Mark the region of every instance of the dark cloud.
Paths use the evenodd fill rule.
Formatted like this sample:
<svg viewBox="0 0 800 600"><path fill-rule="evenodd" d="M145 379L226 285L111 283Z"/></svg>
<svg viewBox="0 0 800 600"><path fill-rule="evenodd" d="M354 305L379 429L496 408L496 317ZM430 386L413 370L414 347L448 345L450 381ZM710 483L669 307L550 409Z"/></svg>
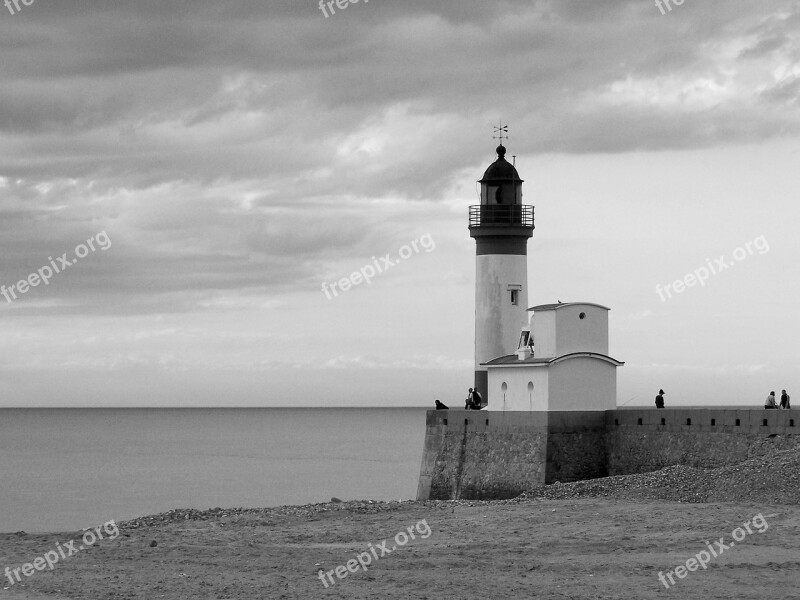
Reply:
<svg viewBox="0 0 800 600"><path fill-rule="evenodd" d="M492 156L491 126L499 117L512 124L511 143L516 154L613 152L697 148L761 140L798 131L799 10L796 2L749 3L737 0L720 5L688 1L665 16L650 2L637 0L588 1L364 0L326 19L313 0L242 1L213 0L135 1L39 0L16 15L4 14L0 22L0 78L0 121L2 248L1 266L8 277L21 277L37 267L42 256L69 249L86 236L106 228L116 245L58 283L57 294L91 303L92 294L111 295L120 303L192 307L192 293L234 290L271 294L316 280L328 261L366 255L402 236L394 225L417 226L419 217L395 202L436 202L468 172L476 179ZM486 151L476 165L476 148Z"/></svg>

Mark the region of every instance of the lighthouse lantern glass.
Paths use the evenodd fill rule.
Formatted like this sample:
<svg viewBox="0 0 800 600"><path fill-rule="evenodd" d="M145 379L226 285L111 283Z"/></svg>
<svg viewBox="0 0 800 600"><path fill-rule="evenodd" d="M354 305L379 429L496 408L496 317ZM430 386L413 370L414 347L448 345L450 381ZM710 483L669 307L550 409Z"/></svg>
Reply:
<svg viewBox="0 0 800 600"><path fill-rule="evenodd" d="M522 186L521 182L507 182L497 183L494 182L490 183L481 183L481 205L514 205L522 203Z"/></svg>
<svg viewBox="0 0 800 600"><path fill-rule="evenodd" d="M481 186L481 203L484 205L493 205L498 203L497 193L499 189L500 189L498 185L483 183Z"/></svg>

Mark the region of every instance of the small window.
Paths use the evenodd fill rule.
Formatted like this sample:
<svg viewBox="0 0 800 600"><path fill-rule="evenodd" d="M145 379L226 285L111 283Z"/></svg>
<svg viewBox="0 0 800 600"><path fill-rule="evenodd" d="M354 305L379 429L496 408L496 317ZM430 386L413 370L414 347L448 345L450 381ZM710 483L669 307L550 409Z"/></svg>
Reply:
<svg viewBox="0 0 800 600"><path fill-rule="evenodd" d="M767 419L763 419L762 427L763 426L768 426L768 421Z"/></svg>
<svg viewBox="0 0 800 600"><path fill-rule="evenodd" d="M529 330L521 331L520 339L518 345L518 350L520 349L533 348L533 339L531 334Z"/></svg>
<svg viewBox="0 0 800 600"><path fill-rule="evenodd" d="M740 419L736 419L735 424L735 426L740 426Z"/></svg>
<svg viewBox="0 0 800 600"><path fill-rule="evenodd" d="M638 425L643 425L643 420L642 418L638 418Z"/></svg>
<svg viewBox="0 0 800 600"><path fill-rule="evenodd" d="M666 425L666 421L665 418L661 418L661 426Z"/></svg>
<svg viewBox="0 0 800 600"><path fill-rule="evenodd" d="M518 305L519 299L519 290L510 290L511 302L512 305Z"/></svg>
<svg viewBox="0 0 800 600"><path fill-rule="evenodd" d="M443 424L446 426L448 423L447 417L443 419Z"/></svg>
<svg viewBox="0 0 800 600"><path fill-rule="evenodd" d="M711 419L711 426L715 426L716 425L716 421L715 419Z"/></svg>
<svg viewBox="0 0 800 600"><path fill-rule="evenodd" d="M615 419L615 426L619 426L619 420L617 419Z"/></svg>
<svg viewBox="0 0 800 600"><path fill-rule="evenodd" d="M489 419L486 419L485 423L487 427L489 424Z"/></svg>
<svg viewBox="0 0 800 600"><path fill-rule="evenodd" d="M790 427L794 427L794 419L790 419L789 421L789 425Z"/></svg>
<svg viewBox="0 0 800 600"><path fill-rule="evenodd" d="M467 425L469 425L469 419L465 419L465 420L464 424Z"/></svg>
<svg viewBox="0 0 800 600"><path fill-rule="evenodd" d="M686 426L687 424L687 426L691 426L692 422L691 424L691 418L687 418Z"/></svg>

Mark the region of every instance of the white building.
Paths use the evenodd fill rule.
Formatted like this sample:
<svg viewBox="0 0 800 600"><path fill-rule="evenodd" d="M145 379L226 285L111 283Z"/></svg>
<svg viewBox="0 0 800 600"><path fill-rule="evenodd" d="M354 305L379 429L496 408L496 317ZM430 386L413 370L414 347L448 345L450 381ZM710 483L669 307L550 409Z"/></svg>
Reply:
<svg viewBox="0 0 800 600"><path fill-rule="evenodd" d="M608 308L593 303L563 303L543 305L528 309L527 244L534 231L533 207L522 202L522 180L513 164L505 159L506 149L502 144L497 147L497 159L486 170L480 182L480 204L469 208L469 228L471 236L476 242L475 337L475 365L474 382L489 409L502 411L607 410L616 408L616 368L624 364L608 356ZM517 353L503 356L517 347Z"/></svg>
<svg viewBox="0 0 800 600"><path fill-rule="evenodd" d="M488 373L488 409L502 411L530 411L611 410L616 408L616 368L625 364L608 356L608 308L593 303L560 303L537 306L529 310L533 312L530 329L523 330L516 353L494 359L485 363Z"/></svg>

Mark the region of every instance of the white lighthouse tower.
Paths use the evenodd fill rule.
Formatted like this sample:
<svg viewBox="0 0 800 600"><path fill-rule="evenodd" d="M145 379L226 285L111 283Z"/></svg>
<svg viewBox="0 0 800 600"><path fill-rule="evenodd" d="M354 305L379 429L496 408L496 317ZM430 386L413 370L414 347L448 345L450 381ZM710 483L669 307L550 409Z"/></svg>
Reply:
<svg viewBox="0 0 800 600"><path fill-rule="evenodd" d="M469 207L469 235L476 240L475 352L475 386L483 396L485 401L489 403L491 392L488 388L488 372L485 364L517 347L522 328L528 325L527 242L533 233L533 206L522 204L522 182L515 167L505 159L506 149L501 142L497 149L497 160L488 167L480 181L481 187L481 204Z"/></svg>

